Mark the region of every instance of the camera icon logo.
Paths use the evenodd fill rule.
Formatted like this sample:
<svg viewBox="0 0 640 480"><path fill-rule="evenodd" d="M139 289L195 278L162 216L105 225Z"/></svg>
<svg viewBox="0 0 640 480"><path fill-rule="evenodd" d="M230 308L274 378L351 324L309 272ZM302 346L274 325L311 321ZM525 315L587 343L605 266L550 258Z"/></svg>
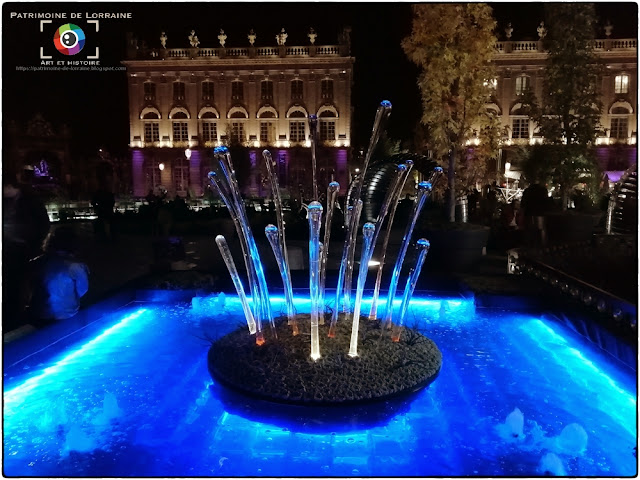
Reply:
<svg viewBox="0 0 640 480"><path fill-rule="evenodd" d="M78 53L83 49L85 42L85 35L83 30L79 26L69 23L60 26L56 31L54 35L53 42L57 50L64 55L74 55Z"/></svg>

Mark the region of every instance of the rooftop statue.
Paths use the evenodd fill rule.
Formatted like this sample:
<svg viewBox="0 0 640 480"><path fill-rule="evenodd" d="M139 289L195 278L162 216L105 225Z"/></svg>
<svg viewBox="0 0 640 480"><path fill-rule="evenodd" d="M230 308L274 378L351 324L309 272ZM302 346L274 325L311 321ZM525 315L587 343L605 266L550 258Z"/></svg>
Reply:
<svg viewBox="0 0 640 480"><path fill-rule="evenodd" d="M276 37L277 44L280 46L284 46L286 42L288 35L285 31L284 27L283 29L282 27L281 31Z"/></svg>
<svg viewBox="0 0 640 480"><path fill-rule="evenodd" d="M198 38L195 34L195 30L192 30L190 36L188 37L191 45L193 48L197 48L199 44L200 43Z"/></svg>
<svg viewBox="0 0 640 480"><path fill-rule="evenodd" d="M510 39L512 35L513 31L513 28L511 23L509 22L506 27L505 30L506 35L507 39Z"/></svg>
<svg viewBox="0 0 640 480"><path fill-rule="evenodd" d="M252 28L247 36L247 37L251 46L253 46L257 37L257 36Z"/></svg>
<svg viewBox="0 0 640 480"><path fill-rule="evenodd" d="M315 44L315 41L317 37L317 35L314 29L311 27L308 34L307 35L312 45Z"/></svg>
<svg viewBox="0 0 640 480"><path fill-rule="evenodd" d="M220 33L217 38L218 38L221 46L222 47L223 47L224 49L227 37L227 36L222 28L220 31Z"/></svg>

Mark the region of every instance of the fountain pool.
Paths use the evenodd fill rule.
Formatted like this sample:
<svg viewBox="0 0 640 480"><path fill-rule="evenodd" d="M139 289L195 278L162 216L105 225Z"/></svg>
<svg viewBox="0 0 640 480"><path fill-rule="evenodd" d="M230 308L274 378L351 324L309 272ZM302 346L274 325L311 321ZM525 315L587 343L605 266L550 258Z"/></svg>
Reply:
<svg viewBox="0 0 640 480"><path fill-rule="evenodd" d="M208 339L226 334L245 321L238 297L225 295L172 303L134 302L103 317L98 330L44 360L46 351L15 364L4 371L4 474L8 476L168 477L173 476L534 476L552 473L573 476L636 476L637 410L635 373L556 321L554 317L475 308L473 300L457 296L434 296L422 293L413 297L405 325L418 327L439 345L443 358L441 374L429 387L407 398L356 407L309 407L272 404L235 395L212 381L207 368ZM311 311L308 296L294 299L299 312ZM272 298L274 311L286 311L284 298Z"/></svg>

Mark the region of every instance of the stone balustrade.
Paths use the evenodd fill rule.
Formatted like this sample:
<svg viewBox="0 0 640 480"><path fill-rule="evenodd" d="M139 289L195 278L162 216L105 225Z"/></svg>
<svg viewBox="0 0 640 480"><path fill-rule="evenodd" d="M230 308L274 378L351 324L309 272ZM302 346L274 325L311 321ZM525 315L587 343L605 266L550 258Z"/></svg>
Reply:
<svg viewBox="0 0 640 480"><path fill-rule="evenodd" d="M544 53L541 41L498 41L496 44L496 50L500 53L518 53L537 52ZM637 50L637 39L598 39L594 41L594 48L596 52L608 51Z"/></svg>
<svg viewBox="0 0 640 480"><path fill-rule="evenodd" d="M349 56L348 49L346 50L340 45L325 45L319 46L311 45L309 46L286 46L264 47L198 48L190 47L192 48L144 49L137 49L131 59L136 59L140 60L145 59L187 59L220 58L262 58L285 57L332 57Z"/></svg>

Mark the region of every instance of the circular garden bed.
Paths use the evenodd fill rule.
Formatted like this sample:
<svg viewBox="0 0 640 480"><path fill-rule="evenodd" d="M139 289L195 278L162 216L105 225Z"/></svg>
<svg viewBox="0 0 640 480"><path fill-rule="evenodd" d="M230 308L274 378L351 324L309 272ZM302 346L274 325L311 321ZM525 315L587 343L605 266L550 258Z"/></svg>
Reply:
<svg viewBox="0 0 640 480"><path fill-rule="evenodd" d="M348 355L351 332L351 317L339 316L335 338L328 338L330 315L326 317L325 325L319 325L321 358L314 362L310 357L310 314L301 314L296 316L300 333L294 336L285 316L275 319L277 339L268 324L263 325L266 342L258 347L255 342L255 335L250 335L245 325L215 341L209 350L208 359L209 371L215 380L226 386L258 398L279 402L312 405L350 404L385 399L414 392L430 384L440 372L442 356L435 343L414 329L404 328L399 342L391 342L389 330L382 331L380 321L361 317L359 331L358 356L353 358Z"/></svg>

